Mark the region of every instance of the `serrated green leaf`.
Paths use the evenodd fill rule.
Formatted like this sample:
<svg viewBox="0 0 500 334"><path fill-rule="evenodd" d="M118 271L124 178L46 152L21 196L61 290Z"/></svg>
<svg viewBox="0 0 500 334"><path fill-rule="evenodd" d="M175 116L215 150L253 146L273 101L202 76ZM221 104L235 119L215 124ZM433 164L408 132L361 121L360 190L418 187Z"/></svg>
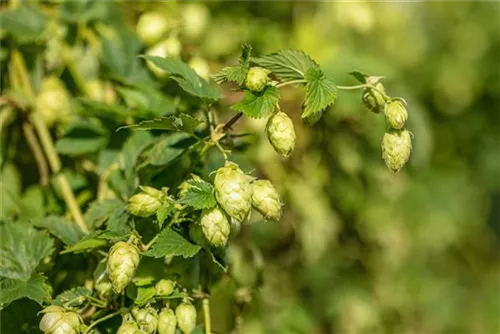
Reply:
<svg viewBox="0 0 500 334"><path fill-rule="evenodd" d="M160 228L161 228L165 220L175 211L175 207L170 203L165 203L156 213L157 221Z"/></svg>
<svg viewBox="0 0 500 334"><path fill-rule="evenodd" d="M140 306L145 304L149 301L154 297L156 292L155 287L154 285L138 286L134 284L135 285L129 285L126 290L126 294L128 298L132 299L136 305Z"/></svg>
<svg viewBox="0 0 500 334"><path fill-rule="evenodd" d="M46 278L42 275L37 274L24 280L20 279L13 279L4 277L0 278L0 289L2 293L0 295L0 310L6 307L10 303L15 300L23 298L28 298L35 301L41 305L45 302L50 300L50 294L51 288L46 282Z"/></svg>
<svg viewBox="0 0 500 334"><path fill-rule="evenodd" d="M246 75L250 66L249 62L250 58L251 50L251 46L248 44L244 44L242 47L242 53L239 60L240 66L235 66L225 67L216 74L212 76L217 83L220 84L226 81L231 81L236 83L242 85L246 77Z"/></svg>
<svg viewBox="0 0 500 334"><path fill-rule="evenodd" d="M70 125L61 139L56 142L56 149L59 153L72 156L77 156L95 152L106 147L108 140L108 133L106 129L94 123L84 122L79 121Z"/></svg>
<svg viewBox="0 0 500 334"><path fill-rule="evenodd" d="M52 303L56 305L68 307L77 307L81 305L86 302L88 297L92 295L92 291L86 288L82 287L78 287L65 291L56 296Z"/></svg>
<svg viewBox="0 0 500 334"><path fill-rule="evenodd" d="M91 98L77 98L76 100L78 103L79 109L79 114L86 117L96 117L100 119L104 119L112 121L119 124L124 122L131 116L139 116L133 113L133 111L121 105L115 104L112 105L90 99Z"/></svg>
<svg viewBox="0 0 500 334"><path fill-rule="evenodd" d="M117 129L117 131L123 129L130 128L136 130L155 130L178 131L193 134L196 127L203 122L187 114L183 113L177 116L172 115L170 116L162 117L158 119L144 121L137 124L126 126L121 127Z"/></svg>
<svg viewBox="0 0 500 334"><path fill-rule="evenodd" d="M194 256L202 247L193 244L187 240L178 233L169 228L164 228L160 233L156 241L153 246L143 255L157 258L161 257L170 256L183 256L184 258L188 258Z"/></svg>
<svg viewBox="0 0 500 334"><path fill-rule="evenodd" d="M337 89L333 79L327 76L318 68L311 68L306 73L306 78L307 82L306 87L305 108L301 118L306 118L312 115L314 115L320 112L336 101Z"/></svg>
<svg viewBox="0 0 500 334"><path fill-rule="evenodd" d="M187 180L187 183L189 186L185 194L179 201L181 203L192 207L196 209L204 209L211 208L215 207L217 203L215 198L213 185L207 182L200 179Z"/></svg>
<svg viewBox="0 0 500 334"><path fill-rule="evenodd" d="M117 87L117 91L124 100L127 107L140 110L145 117L151 118L174 114L176 110L176 104L173 99L169 97L157 90L151 88L147 89L143 89L123 87Z"/></svg>
<svg viewBox="0 0 500 334"><path fill-rule="evenodd" d="M0 276L13 279L22 280L28 280L41 260L52 253L54 244L53 241L46 232L38 231L28 224L17 222L12 222L0 225Z"/></svg>
<svg viewBox="0 0 500 334"><path fill-rule="evenodd" d="M265 90L261 93L257 93L250 91L246 91L243 100L236 104L231 107L231 109L236 111L243 112L247 116L253 118L261 118L270 115L274 110L279 100L279 91L277 87L271 86L267 86Z"/></svg>
<svg viewBox="0 0 500 334"><path fill-rule="evenodd" d="M84 215L84 218L88 226L93 229L96 229L100 227L114 214L119 214L125 210L125 203L117 199L107 199L102 201L96 201L92 202L87 210Z"/></svg>
<svg viewBox="0 0 500 334"><path fill-rule="evenodd" d="M49 216L43 218L31 219L30 222L33 226L46 229L50 234L58 238L63 241L67 245L72 245L76 243L86 235L84 233L77 224L63 217L55 216Z"/></svg>
<svg viewBox="0 0 500 334"><path fill-rule="evenodd" d="M348 73L348 74L352 76L361 83L366 83L366 80L368 77L369 76L359 71L355 70Z"/></svg>
<svg viewBox="0 0 500 334"><path fill-rule="evenodd" d="M302 51L298 50L282 50L282 51L261 57L251 59L252 62L264 68L271 70L274 75L283 81L302 79L305 79L305 73L311 68L318 68L319 66L315 61Z"/></svg>
<svg viewBox="0 0 500 334"><path fill-rule="evenodd" d="M109 245L109 243L114 243L118 241L122 240L126 238L127 234L123 233L119 233L115 231L93 231L88 235L75 244L65 248L60 254L89 252L95 249L105 247Z"/></svg>
<svg viewBox="0 0 500 334"><path fill-rule="evenodd" d="M38 40L42 37L41 32L44 30L47 23L47 18L42 12L32 6L28 5L25 3L15 9L16 10L2 11L0 14L1 28L14 36L17 41L21 43L25 43L34 42Z"/></svg>
<svg viewBox="0 0 500 334"><path fill-rule="evenodd" d="M161 69L170 74L169 78L171 78L177 82L181 88L190 94L211 102L217 101L221 97L221 93L214 87L210 85L207 81L202 78L188 65L177 58L169 57L164 58L152 56L144 55L142 57L150 61Z"/></svg>
<svg viewBox="0 0 500 334"><path fill-rule="evenodd" d="M190 136L184 133L174 133L162 137L153 145L142 153L140 158L141 160L137 167L139 169L147 165L158 166L163 166L168 164L180 156L192 145L193 141Z"/></svg>

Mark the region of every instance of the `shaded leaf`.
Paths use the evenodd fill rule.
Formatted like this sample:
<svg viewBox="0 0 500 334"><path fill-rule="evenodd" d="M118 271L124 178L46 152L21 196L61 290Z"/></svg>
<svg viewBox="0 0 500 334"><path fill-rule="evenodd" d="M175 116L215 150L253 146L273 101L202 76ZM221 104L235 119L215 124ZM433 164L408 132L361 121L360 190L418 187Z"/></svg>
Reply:
<svg viewBox="0 0 500 334"><path fill-rule="evenodd" d="M129 128L136 130L158 130L175 131L179 131L188 133L193 134L196 127L203 122L187 114L183 113L177 116L172 115L153 120L149 120L141 122L137 124L126 126L120 127L118 130Z"/></svg>
<svg viewBox="0 0 500 334"><path fill-rule="evenodd" d="M161 228L165 220L174 212L175 212L175 207L170 203L165 203L156 213L157 221L159 225L160 229Z"/></svg>
<svg viewBox="0 0 500 334"><path fill-rule="evenodd" d="M174 114L176 110L176 104L173 99L159 91L151 88L145 89L121 87L117 87L117 91L124 100L127 107L140 110L145 117L156 117Z"/></svg>
<svg viewBox="0 0 500 334"><path fill-rule="evenodd" d="M163 166L168 164L183 154L188 147L192 145L192 140L188 142L189 135L182 133L175 133L160 138L156 143L142 153L141 157L142 159L138 165L138 169L148 165L159 166ZM185 141L187 145L182 145Z"/></svg>
<svg viewBox="0 0 500 334"><path fill-rule="evenodd" d="M0 309L2 309L15 300L23 298L28 298L35 301L41 305L42 303L50 300L50 294L51 288L46 282L46 277L37 274L24 280L20 279L13 279L4 277L0 278L0 289L2 292L0 295Z"/></svg>
<svg viewBox="0 0 500 334"><path fill-rule="evenodd" d="M110 243L114 243L118 241L122 240L126 238L127 234L123 233L119 233L114 231L93 231L88 235L75 244L65 248L60 254L73 253L79 253L91 251L98 248L106 247Z"/></svg>
<svg viewBox="0 0 500 334"><path fill-rule="evenodd" d="M144 255L157 258L161 257L170 256L183 256L184 258L188 258L194 256L202 247L193 244L187 240L178 233L169 228L164 228L160 233L157 240L153 245Z"/></svg>
<svg viewBox="0 0 500 334"><path fill-rule="evenodd" d="M30 222L33 226L46 229L50 234L58 238L62 241L67 245L71 245L76 243L85 236L85 235L77 224L63 217L57 216L50 216L42 218L34 219L30 220Z"/></svg>
<svg viewBox="0 0 500 334"><path fill-rule="evenodd" d="M369 76L359 71L355 70L348 73L348 74L352 76L361 83L366 83L366 80L368 77Z"/></svg>
<svg viewBox="0 0 500 334"><path fill-rule="evenodd" d="M125 210L125 203L117 199L107 199L105 200L92 202L87 210L84 215L84 218L87 224L90 228L95 229L101 227L110 217L112 215L117 212L120 213Z"/></svg>
<svg viewBox="0 0 500 334"><path fill-rule="evenodd" d="M25 3L15 9L16 10L2 11L0 14L1 28L14 36L15 39L21 43L33 42L38 40L42 37L41 32L44 31L47 21L45 14L33 7Z"/></svg>
<svg viewBox="0 0 500 334"><path fill-rule="evenodd" d="M56 142L56 149L59 153L74 156L95 152L107 146L108 140L108 131L95 123L85 123L81 122L71 124L66 131L62 138Z"/></svg>
<svg viewBox="0 0 500 334"><path fill-rule="evenodd" d="M77 307L81 305L87 301L87 297L92 295L92 291L86 288L82 287L78 287L65 291L58 295L56 297L51 304L68 307Z"/></svg>
<svg viewBox="0 0 500 334"><path fill-rule="evenodd" d="M189 185L185 194L179 201L181 203L195 208L196 209L214 208L217 204L214 193L214 189L213 185L207 182L200 179L194 179L192 180L188 180L187 183Z"/></svg>
<svg viewBox="0 0 500 334"><path fill-rule="evenodd" d="M232 106L231 109L237 111L242 112L249 117L254 118L261 118L269 115L273 112L275 107L279 100L279 91L277 87L271 86L267 86L265 90L261 93L257 93L250 91L246 91L243 100Z"/></svg>
<svg viewBox="0 0 500 334"><path fill-rule="evenodd" d="M305 108L301 118L306 118L312 115L319 113L330 105L335 102L337 94L337 89L333 79L327 76L318 68L312 68L306 72L306 79L307 81L306 88Z"/></svg>
<svg viewBox="0 0 500 334"><path fill-rule="evenodd" d="M251 59L252 62L264 68L271 70L275 76L284 81L300 79L304 79L307 71L311 68L319 68L318 64L304 52L299 50L285 50L261 57Z"/></svg>
<svg viewBox="0 0 500 334"><path fill-rule="evenodd" d="M140 306L145 304L154 297L156 292L155 287L156 286L152 285L139 286L135 284L133 285L129 285L126 290L126 296L133 300L135 304Z"/></svg>

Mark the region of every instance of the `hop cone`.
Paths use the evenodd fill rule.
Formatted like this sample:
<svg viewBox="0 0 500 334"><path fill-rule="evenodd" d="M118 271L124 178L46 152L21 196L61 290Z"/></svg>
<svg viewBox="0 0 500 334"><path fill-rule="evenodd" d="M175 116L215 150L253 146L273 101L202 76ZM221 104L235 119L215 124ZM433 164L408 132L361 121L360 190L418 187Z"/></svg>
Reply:
<svg viewBox="0 0 500 334"><path fill-rule="evenodd" d="M228 218L225 212L217 207L212 209L206 210L202 213L200 222L202 229L204 235L209 242L213 245L217 247L224 246L227 242L230 232L230 223Z"/></svg>
<svg viewBox="0 0 500 334"><path fill-rule="evenodd" d="M49 77L43 80L40 92L36 98L35 105L35 111L43 120L48 127L50 127L67 116L70 111L70 97L62 81L56 77Z"/></svg>
<svg viewBox="0 0 500 334"><path fill-rule="evenodd" d="M40 330L47 334L78 334L80 331L81 318L74 312L67 312L64 308L57 306L52 305L48 307L41 311L44 315L41 320L39 326Z"/></svg>
<svg viewBox="0 0 500 334"><path fill-rule="evenodd" d="M177 322L177 319L175 315L173 310L166 308L165 308L159 313L158 332L160 334L175 334Z"/></svg>
<svg viewBox="0 0 500 334"><path fill-rule="evenodd" d="M260 67L251 67L247 73L245 81L245 86L249 89L254 92L259 92L263 90L267 84L269 79L268 78L268 71Z"/></svg>
<svg viewBox="0 0 500 334"><path fill-rule="evenodd" d="M387 106L385 110L385 114L387 122L393 129L401 129L403 128L408 117L408 113L404 104L400 101L391 101Z"/></svg>
<svg viewBox="0 0 500 334"><path fill-rule="evenodd" d="M282 205L280 197L276 189L269 180L258 180L253 182L251 186L252 192L252 206L266 218L275 221L279 221L281 214L281 207Z"/></svg>
<svg viewBox="0 0 500 334"><path fill-rule="evenodd" d="M130 282L133 277L140 260L136 247L125 242L120 241L111 247L108 257L107 268L107 274L112 284L113 290L117 293L121 293Z"/></svg>
<svg viewBox="0 0 500 334"><path fill-rule="evenodd" d="M296 140L296 136L293 124L291 119L284 112L278 112L270 117L267 123L266 128L268 138L275 151L282 155L282 156L287 157L291 154L294 149Z"/></svg>
<svg viewBox="0 0 500 334"><path fill-rule="evenodd" d="M137 325L134 321L129 320L129 321L124 322L119 328L117 332L117 334L135 334L139 329Z"/></svg>
<svg viewBox="0 0 500 334"><path fill-rule="evenodd" d="M411 138L409 132L404 129L402 130L391 130L385 133L382 142L382 156L387 166L390 170L394 172L398 172L406 163L409 159L411 153L412 147Z"/></svg>
<svg viewBox="0 0 500 334"><path fill-rule="evenodd" d="M385 100L382 94L377 91L370 88L364 88L362 98L363 102L368 109L375 113L381 113L385 108ZM374 84L377 89L385 94L385 89L382 83L379 82Z"/></svg>
<svg viewBox="0 0 500 334"><path fill-rule="evenodd" d="M175 313L177 320L178 326L184 334L189 334L193 331L196 326L196 310L193 305L189 303L183 302L176 308Z"/></svg>
<svg viewBox="0 0 500 334"><path fill-rule="evenodd" d="M169 29L169 23L166 17L162 13L158 12L146 12L139 17L136 28L136 32L138 37L149 45L153 45L161 39Z"/></svg>
<svg viewBox="0 0 500 334"><path fill-rule="evenodd" d="M145 186L141 187L142 192L132 196L129 200L127 207L127 211L131 214L140 217L148 217L156 213L166 199L166 196L164 192L151 187Z"/></svg>
<svg viewBox="0 0 500 334"><path fill-rule="evenodd" d="M217 201L228 215L234 218L238 221L243 221L247 215L251 207L251 188L249 182L249 177L241 171L237 165L231 162L227 162L225 166L218 169L214 181L215 193Z"/></svg>
<svg viewBox="0 0 500 334"><path fill-rule="evenodd" d="M158 296L167 296L173 293L175 285L173 281L167 279L163 279L159 281L158 281L155 286L155 294Z"/></svg>
<svg viewBox="0 0 500 334"><path fill-rule="evenodd" d="M148 333L153 333L157 330L158 326L158 315L155 309L151 307L141 309L137 308L132 308L131 312L139 328L144 331Z"/></svg>

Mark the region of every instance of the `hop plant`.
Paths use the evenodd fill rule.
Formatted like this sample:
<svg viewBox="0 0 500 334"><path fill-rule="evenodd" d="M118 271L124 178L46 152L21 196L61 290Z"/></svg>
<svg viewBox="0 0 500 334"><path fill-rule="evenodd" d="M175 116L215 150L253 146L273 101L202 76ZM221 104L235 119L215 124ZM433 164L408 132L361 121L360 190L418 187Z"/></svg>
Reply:
<svg viewBox="0 0 500 334"><path fill-rule="evenodd" d="M140 188L142 192L132 196L128 201L127 210L130 214L140 217L148 217L156 213L158 209L162 206L166 199L166 195L164 191L161 191L151 187L145 186L141 186Z"/></svg>
<svg viewBox="0 0 500 334"><path fill-rule="evenodd" d="M139 331L139 327L138 326L134 321L130 320L126 321L124 321L117 331L117 334L135 334Z"/></svg>
<svg viewBox="0 0 500 334"><path fill-rule="evenodd" d="M282 155L282 156L286 158L291 154L294 149L296 140L296 136L294 128L292 121L288 115L280 111L279 111L270 117L267 123L266 128L268 138L275 151Z"/></svg>
<svg viewBox="0 0 500 334"><path fill-rule="evenodd" d="M145 308L139 308L135 307L130 311L140 329L148 333L153 333L157 330L158 326L158 314L156 310L149 306Z"/></svg>
<svg viewBox="0 0 500 334"><path fill-rule="evenodd" d="M40 93L37 95L35 103L35 111L43 120L45 124L49 127L53 126L57 122L65 118L70 113L70 97L63 83L56 77L49 77L44 79L42 83Z"/></svg>
<svg viewBox="0 0 500 334"><path fill-rule="evenodd" d="M171 280L165 279L161 279L163 280L158 281L155 286L155 294L158 296L167 296L173 293L175 286L174 282Z"/></svg>
<svg viewBox="0 0 500 334"><path fill-rule="evenodd" d="M111 247L108 257L107 266L107 274L111 282L113 289L116 293L121 293L130 282L134 275L140 259L138 251L136 247L125 242L120 241Z"/></svg>
<svg viewBox="0 0 500 334"><path fill-rule="evenodd" d="M387 123L394 129L398 129L398 130L403 128L408 117L408 113L405 106L402 102L398 100L394 100L389 103L385 109L385 115Z"/></svg>
<svg viewBox="0 0 500 334"><path fill-rule="evenodd" d="M269 71L264 69L260 67L253 67L248 70L246 75L245 82L245 86L250 90L254 92L260 92L264 89L267 84L269 80L268 75Z"/></svg>
<svg viewBox="0 0 500 334"><path fill-rule="evenodd" d="M159 41L166 34L169 29L169 23L166 17L162 14L158 12L145 12L139 17L138 22L136 27L136 31L139 38L147 44L152 45Z"/></svg>
<svg viewBox="0 0 500 334"><path fill-rule="evenodd" d="M158 333L161 334L175 334L177 323L177 319L175 314L173 310L168 308L163 308L159 314L158 327Z"/></svg>
<svg viewBox="0 0 500 334"><path fill-rule="evenodd" d="M228 218L225 212L217 207L212 209L206 210L202 213L200 221L203 233L207 240L214 246L219 247L224 246L227 242L229 237L230 231L230 223Z"/></svg>
<svg viewBox="0 0 500 334"><path fill-rule="evenodd" d="M251 207L251 188L249 182L249 177L239 168L237 164L227 161L224 167L218 169L214 181L215 193L217 201L228 215L241 222L245 219Z"/></svg>
<svg viewBox="0 0 500 334"><path fill-rule="evenodd" d="M39 326L40 330L46 334L75 334L80 333L80 326L82 322L81 318L75 313L67 311L63 308L55 305L51 305L40 312L45 314L44 315L41 320Z"/></svg>
<svg viewBox="0 0 500 334"><path fill-rule="evenodd" d="M278 221L281 217L281 211L282 203L279 194L275 188L269 180L256 180L251 184L252 194L251 199L253 207L267 219Z"/></svg>
<svg viewBox="0 0 500 334"><path fill-rule="evenodd" d="M380 113L384 111L386 105L384 97L381 93L385 93L385 88L381 82L374 83L374 85L377 90L370 88L364 88L362 95L362 100L365 106L370 110L375 113ZM370 83L370 77L367 81Z"/></svg>
<svg viewBox="0 0 500 334"><path fill-rule="evenodd" d="M184 334L189 334L193 331L196 326L196 310L192 303L184 302L177 306L175 313L178 326Z"/></svg>
<svg viewBox="0 0 500 334"><path fill-rule="evenodd" d="M409 159L411 153L412 147L411 138L410 134L406 129L398 130L393 129L385 133L382 142L382 156L387 166L390 170L394 172L398 172L406 163Z"/></svg>

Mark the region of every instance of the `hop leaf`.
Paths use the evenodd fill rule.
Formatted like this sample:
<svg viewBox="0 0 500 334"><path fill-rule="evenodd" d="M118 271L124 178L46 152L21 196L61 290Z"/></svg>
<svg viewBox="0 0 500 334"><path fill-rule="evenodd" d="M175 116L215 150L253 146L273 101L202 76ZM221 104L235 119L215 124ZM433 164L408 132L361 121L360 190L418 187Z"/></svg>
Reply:
<svg viewBox="0 0 500 334"><path fill-rule="evenodd" d="M310 69L306 72L305 77L307 82L306 87L305 107L301 118L306 118L320 112L335 102L337 94L337 88L332 79L324 74L320 68L316 67Z"/></svg>
<svg viewBox="0 0 500 334"><path fill-rule="evenodd" d="M219 247L224 246L227 242L229 237L230 231L230 223L228 218L225 212L217 207L209 210L205 210L201 216L200 222L204 235L209 242L213 245Z"/></svg>
<svg viewBox="0 0 500 334"><path fill-rule="evenodd" d="M218 170L215 177L214 182L216 198L218 202L224 210L227 213L238 221L243 221L246 217L251 207L251 189L248 176L242 172L236 164L231 162L226 162L226 165Z"/></svg>
<svg viewBox="0 0 500 334"><path fill-rule="evenodd" d="M196 310L193 305L189 303L183 302L176 308L175 313L177 319L177 323L179 328L185 334L189 334L193 331L196 326Z"/></svg>
<svg viewBox="0 0 500 334"><path fill-rule="evenodd" d="M188 258L194 256L200 250L200 246L192 244L192 243L185 239L178 233L169 228L164 228L160 233L156 241L153 245L144 255L153 257L158 258L168 256L183 256L184 258Z"/></svg>
<svg viewBox="0 0 500 334"><path fill-rule="evenodd" d="M180 200L181 203L194 207L196 209L205 209L214 207L216 203L213 186L209 183L200 179L193 179L186 181L185 187L186 191L183 191L182 196Z"/></svg>
<svg viewBox="0 0 500 334"><path fill-rule="evenodd" d="M279 91L277 87L271 86L267 86L263 92L258 93L250 91L246 91L243 100L236 104L230 108L236 111L242 112L249 117L254 118L260 118L270 114L274 109L279 100Z"/></svg>
<svg viewBox="0 0 500 334"><path fill-rule="evenodd" d="M161 334L175 334L177 323L177 319L173 310L168 308L163 308L159 315L158 328L158 333Z"/></svg>
<svg viewBox="0 0 500 334"><path fill-rule="evenodd" d="M285 50L258 58L252 58L251 61L256 64L271 71L277 77L281 80L286 81L291 80L304 79L307 71L312 68L318 68L319 66L315 61L302 51L298 50Z"/></svg>
<svg viewBox="0 0 500 334"><path fill-rule="evenodd" d="M107 266L107 274L112 284L113 290L117 293L121 293L130 282L135 274L135 271L139 263L140 259L138 251L136 247L125 242L120 241L111 247L108 257Z"/></svg>
<svg viewBox="0 0 500 334"><path fill-rule="evenodd" d="M407 130L403 129L404 130L391 130L385 133L382 142L382 156L388 168L393 172L397 172L406 164L409 159L411 153L412 147L411 138L410 134Z"/></svg>
<svg viewBox="0 0 500 334"><path fill-rule="evenodd" d="M236 83L242 85L246 77L247 72L250 66L249 61L251 51L251 47L248 43L242 46L242 53L240 57L240 66L225 67L216 74L212 76L219 85L226 81L231 81Z"/></svg>
<svg viewBox="0 0 500 334"><path fill-rule="evenodd" d="M282 203L279 194L275 188L269 180L257 180L252 183L252 206L267 219L278 221L281 217L281 211Z"/></svg>
<svg viewBox="0 0 500 334"><path fill-rule="evenodd" d="M266 128L267 135L270 142L274 149L280 154L286 158L291 154L294 149L296 141L296 136L293 125L292 121L289 116L281 111L270 117L267 123Z"/></svg>

